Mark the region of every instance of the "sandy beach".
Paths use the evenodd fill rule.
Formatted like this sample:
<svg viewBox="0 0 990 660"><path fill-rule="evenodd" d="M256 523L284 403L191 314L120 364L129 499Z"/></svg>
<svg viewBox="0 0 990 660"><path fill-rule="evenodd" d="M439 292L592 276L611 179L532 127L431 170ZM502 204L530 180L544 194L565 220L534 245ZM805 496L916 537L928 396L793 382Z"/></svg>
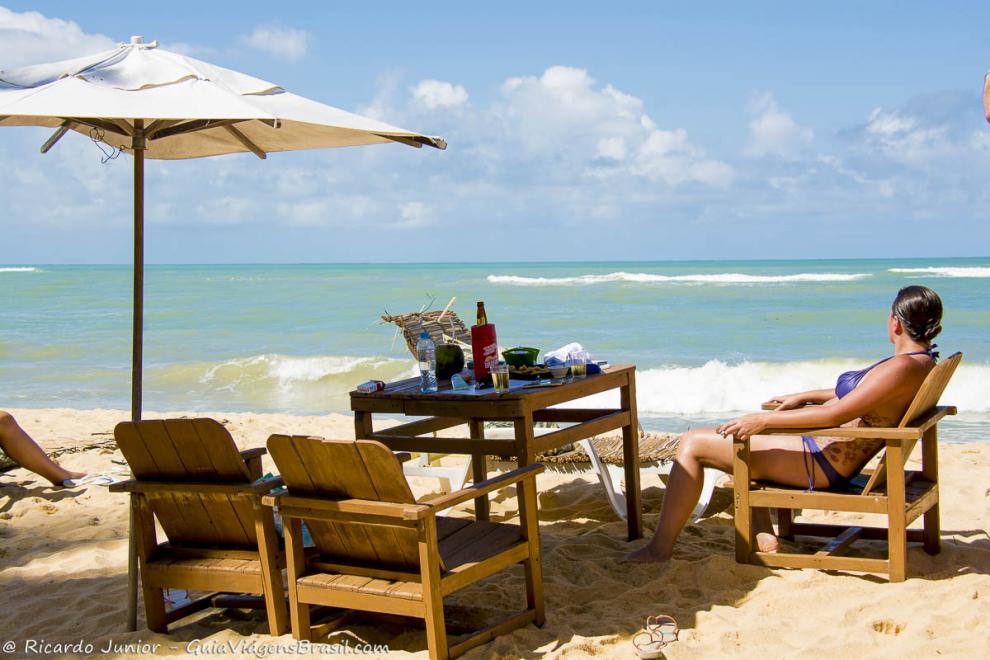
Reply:
<svg viewBox="0 0 990 660"><path fill-rule="evenodd" d="M736 564L733 553L730 492L719 488L705 518L685 530L673 561L664 567L616 563L628 549L624 523L617 519L590 473L547 472L538 479L548 622L542 629L529 626L472 651L465 657L627 657L635 654L631 639L650 614L674 615L682 630L679 641L667 647L667 657L776 657L813 653L819 656L885 658L893 655L978 657L990 647L990 536L990 444L945 444L941 447L943 552L932 558L913 545L909 551L909 580L890 585L874 576L763 568ZM0 584L7 604L0 613L0 642L15 642L13 657L35 654L73 655L80 650L119 656L151 651L165 655L193 655L221 649L245 656L288 657L292 636L270 638L261 612L208 610L173 626L171 634L125 633L127 520L126 498L99 486L56 490L34 475L19 469L0 475ZM22 426L65 466L97 473L127 474L112 440L112 427L128 414L114 410L12 409ZM239 413L198 413L225 421L240 448L261 446L273 431L353 438L351 419L340 414L316 417ZM414 621L358 619L322 641L388 645L392 656L426 657L425 635ZM470 621L483 613L518 604L523 596L521 571L473 586L455 596L452 618ZM651 533L663 495L658 477L644 479L645 523ZM493 520L512 520L514 499L500 496L493 503ZM418 497L434 491L436 482L416 479L412 484ZM462 505L454 515L471 515L470 505Z"/></svg>

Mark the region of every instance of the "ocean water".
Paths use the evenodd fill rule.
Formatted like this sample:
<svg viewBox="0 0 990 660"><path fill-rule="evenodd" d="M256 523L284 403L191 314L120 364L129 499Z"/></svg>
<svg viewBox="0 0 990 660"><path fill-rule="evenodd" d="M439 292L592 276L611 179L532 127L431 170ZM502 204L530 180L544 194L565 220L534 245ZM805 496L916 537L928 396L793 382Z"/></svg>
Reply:
<svg viewBox="0 0 990 660"><path fill-rule="evenodd" d="M860 367L891 354L885 328L889 305L898 288L919 282L938 290L947 307L939 343L943 356L960 349L966 357L943 400L959 406L961 414L944 427L945 440L986 441L990 412L990 258L979 259L431 264L264 265L149 266L146 273L145 408L152 410L222 410L316 414L347 411L347 391L369 378L392 380L414 374L414 362L392 326L380 323L380 315L443 307L455 295L454 310L470 323L477 300L483 300L503 346L526 345L549 350L577 340L598 359L638 365L638 403L642 423L650 429L678 430L731 417L773 395L828 386L840 371ZM0 266L0 407L129 408L131 267L127 266L36 266Z"/></svg>

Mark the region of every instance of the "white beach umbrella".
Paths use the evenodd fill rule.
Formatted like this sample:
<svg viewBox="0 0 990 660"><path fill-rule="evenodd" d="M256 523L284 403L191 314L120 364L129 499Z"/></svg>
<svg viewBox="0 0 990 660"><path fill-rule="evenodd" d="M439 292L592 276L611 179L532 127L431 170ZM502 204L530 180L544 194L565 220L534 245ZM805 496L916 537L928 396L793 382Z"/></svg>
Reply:
<svg viewBox="0 0 990 660"><path fill-rule="evenodd" d="M132 380L132 420L141 418L142 368L144 232L143 211L144 159L185 159L250 151L262 159L272 152L397 142L420 148L423 144L445 150L445 140L416 133L351 113L292 94L273 83L158 48L157 42L144 43L141 37L132 37L131 42L106 52L70 60L0 71L0 126L39 126L57 129L40 149L45 154L69 129L130 151L134 157L134 286ZM136 627L136 583L132 534L129 629Z"/></svg>

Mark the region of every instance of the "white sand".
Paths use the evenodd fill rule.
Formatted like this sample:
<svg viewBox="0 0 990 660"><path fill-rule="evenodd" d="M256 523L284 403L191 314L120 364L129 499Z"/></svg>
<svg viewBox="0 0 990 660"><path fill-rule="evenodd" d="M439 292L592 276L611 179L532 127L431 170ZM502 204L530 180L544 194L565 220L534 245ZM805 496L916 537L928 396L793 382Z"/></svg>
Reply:
<svg viewBox="0 0 990 660"><path fill-rule="evenodd" d="M673 561L662 567L615 563L632 545L625 541L625 524L617 519L591 476L548 472L539 479L547 622L544 628L526 627L469 653L467 658L551 656L631 656L634 652L631 639L650 614L674 615L682 629L680 640L667 648L668 658L707 656L774 657L814 654L821 657L984 656L990 645L990 444L941 447L943 552L934 558L912 545L909 551L909 580L891 585L873 576L762 568L735 564L729 492L719 489L706 518L685 530ZM291 644L291 636L269 638L262 612L208 610L174 625L169 635L123 632L126 608L127 499L100 486L58 490L20 468L0 476L0 584L5 602L0 614L0 643L14 640L19 657L31 639L34 649L73 655L72 650L42 644L92 644L96 653L112 644L158 644L157 653L173 655L240 644L243 657L292 657L272 646ZM115 422L128 418L124 411L11 410L47 450L72 450L56 459L68 467L95 473L123 470L110 435ZM353 437L351 418L339 415L319 417L225 413L205 415L227 421L240 448L262 446L270 432ZM414 621L360 619L329 636L329 642L387 644L394 654L426 657L424 633ZM522 605L522 575L518 570L470 588L457 596L454 617L474 618L466 606L488 610ZM645 479L646 528L652 530L663 492L657 478ZM512 520L514 499L502 496L493 503L493 519ZM429 480L414 480L417 496L436 488ZM873 555L883 546L874 545L863 552ZM469 504L458 515L470 514Z"/></svg>

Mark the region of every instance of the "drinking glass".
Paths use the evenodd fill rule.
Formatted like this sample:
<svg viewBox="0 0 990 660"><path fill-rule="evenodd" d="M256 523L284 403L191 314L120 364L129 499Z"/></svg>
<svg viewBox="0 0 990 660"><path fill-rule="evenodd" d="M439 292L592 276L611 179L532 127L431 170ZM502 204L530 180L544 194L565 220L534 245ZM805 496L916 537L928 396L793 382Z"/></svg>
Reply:
<svg viewBox="0 0 990 660"><path fill-rule="evenodd" d="M587 365L589 357L587 353L583 351L579 351L569 355L569 360L571 372L571 376L575 379L581 379L585 377L587 372Z"/></svg>
<svg viewBox="0 0 990 660"><path fill-rule="evenodd" d="M499 393L507 392L509 389L509 371L507 363L503 361L499 361L491 370L492 377L495 391Z"/></svg>

